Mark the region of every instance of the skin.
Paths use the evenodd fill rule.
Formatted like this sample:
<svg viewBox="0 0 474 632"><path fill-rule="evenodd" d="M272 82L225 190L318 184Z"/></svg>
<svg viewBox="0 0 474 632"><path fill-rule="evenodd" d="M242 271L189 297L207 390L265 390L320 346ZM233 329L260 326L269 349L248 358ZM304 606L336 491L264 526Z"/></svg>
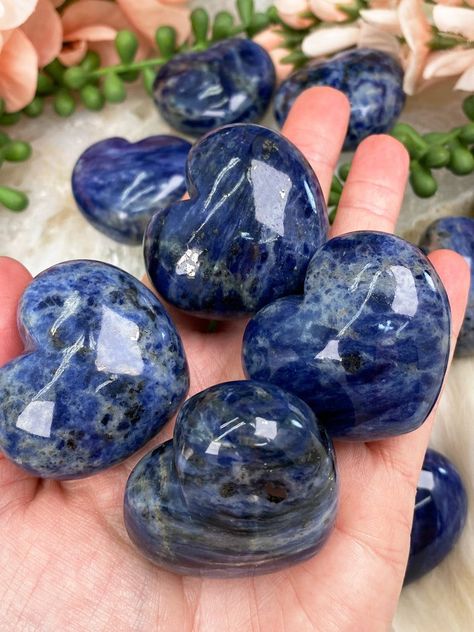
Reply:
<svg viewBox="0 0 474 632"><path fill-rule="evenodd" d="M364 444L336 444L341 486L341 501L336 527L322 553L309 561L271 575L233 580L203 579L177 576L150 564L129 542L122 521L123 488L134 464L152 445L121 465L96 476L78 481L60 482L35 479L0 456L0 628L19 631L77 631L238 632L309 632L382 632L389 629L401 588L407 559L416 485L434 419L435 411L421 428L405 436ZM372 229L392 232L400 209L407 179L409 159L404 148L390 136L373 136L359 146L332 231L332 236L358 229ZM298 98L283 132L301 149L312 164L327 195L348 122L349 104L343 95L329 88L313 88ZM216 333L207 333L207 324L171 310L182 335L191 369L191 395L218 382L243 378L239 352L245 322L221 323ZM14 260L0 257L0 365L21 353L22 345L16 326L16 302L32 278L22 265ZM452 349L464 314L469 278L465 260L450 251L439 251L430 256L448 291L453 315ZM171 424L152 444L171 436Z"/></svg>

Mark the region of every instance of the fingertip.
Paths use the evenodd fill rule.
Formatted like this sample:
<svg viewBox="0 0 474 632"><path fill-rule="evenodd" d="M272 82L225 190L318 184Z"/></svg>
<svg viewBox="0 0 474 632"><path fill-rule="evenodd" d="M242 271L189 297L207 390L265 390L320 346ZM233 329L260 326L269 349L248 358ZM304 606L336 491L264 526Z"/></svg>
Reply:
<svg viewBox="0 0 474 632"><path fill-rule="evenodd" d="M321 112L327 107L327 114L335 114L339 120L346 121L346 129L343 131L346 132L350 114L350 102L346 95L340 91L330 87L324 86L315 86L307 89L300 94L295 101L289 113L284 126L283 131L287 135L287 129L292 127L295 123L301 128L301 117L306 118L312 111L316 105Z"/></svg>
<svg viewBox="0 0 474 632"><path fill-rule="evenodd" d="M0 257L0 366L7 362L21 353L23 346L17 327L17 308L19 300L23 292L32 280L32 276L22 264L15 260L8 257Z"/></svg>
<svg viewBox="0 0 474 632"><path fill-rule="evenodd" d="M330 87L314 87L305 91L297 98L290 111L282 131L285 136L299 148L311 165L317 176L326 199L328 195L334 170L337 164L347 131L350 113L350 105L346 95Z"/></svg>
<svg viewBox="0 0 474 632"><path fill-rule="evenodd" d="M354 159L358 160L373 171L380 172L385 176L387 175L386 168L390 164L390 171L397 180L407 178L408 174L410 159L409 153L403 144L393 137L387 134L370 135L359 143Z"/></svg>
<svg viewBox="0 0 474 632"><path fill-rule="evenodd" d="M452 334L455 341L457 338L463 322L467 303L470 284L470 270L469 266L463 257L454 251L448 250L437 250L429 255L430 260L439 275L448 295L451 309L452 325Z"/></svg>

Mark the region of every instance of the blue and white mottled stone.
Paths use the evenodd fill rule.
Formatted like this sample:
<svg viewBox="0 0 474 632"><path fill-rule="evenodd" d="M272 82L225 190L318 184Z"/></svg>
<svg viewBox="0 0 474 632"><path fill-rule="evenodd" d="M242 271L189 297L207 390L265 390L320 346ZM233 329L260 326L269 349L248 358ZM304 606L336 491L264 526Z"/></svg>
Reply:
<svg viewBox="0 0 474 632"><path fill-rule="evenodd" d="M428 449L424 461L417 488L413 523L412 527L409 558L405 578L405 584L417 579L433 569L445 558L455 545L460 536L466 521L468 503L466 491L462 480L454 465L444 456L432 449Z"/></svg>
<svg viewBox="0 0 474 632"><path fill-rule="evenodd" d="M330 240L317 251L308 267L304 296L283 298L262 309L249 323L244 334L243 349L244 370L250 378L274 383L297 395L308 403L332 436L349 440L369 441L412 431L424 422L438 397L448 362L450 331L450 308L445 290L434 268L418 248L396 236L377 232L362 231L347 234Z"/></svg>
<svg viewBox="0 0 474 632"><path fill-rule="evenodd" d="M187 156L191 146L189 142L174 136L152 136L133 144L122 138L108 138L89 147L79 158L74 168L72 176L72 189L77 204L84 217L96 228L116 241L132 245L141 245L147 224L154 214L161 211L171 204L181 199L186 191L185 180L185 168Z"/></svg>
<svg viewBox="0 0 474 632"><path fill-rule="evenodd" d="M428 227L421 239L420 246L425 252L429 253L435 250L444 248L454 250L462 256L470 267L471 277L469 296L464 321L459 336L455 351L457 356L469 356L474 354L474 218L464 217L445 217L437 220Z"/></svg>
<svg viewBox="0 0 474 632"><path fill-rule="evenodd" d="M235 38L219 42L205 51L184 53L173 58L160 69L154 83L154 99L160 113L171 126L184 133L196 136L204 134L220 126L233 123L256 122L263 116L270 102L275 84L275 72L271 58L265 50L251 40Z"/></svg>
<svg viewBox="0 0 474 632"><path fill-rule="evenodd" d="M405 99L403 88L403 71L399 63L391 56L381 51L361 48L356 50L341 53L326 61L317 61L297 71L282 83L276 93L274 101L274 114L279 125L283 125L291 107L299 94L310 87L319 86L330 86L343 92L349 99L351 106L351 113L348 131L344 146L346 150L353 149L367 136L388 131L395 123L404 105Z"/></svg>
<svg viewBox="0 0 474 632"><path fill-rule="evenodd" d="M173 441L168 441L144 457L134 469L127 484L125 496L125 523L131 539L146 556L156 563L177 573L197 575L232 577L270 572L308 558L316 553L328 538L335 520L338 492L334 451L331 441L307 405L299 399L275 386L249 381L241 381L216 385L194 396L185 403L178 416Z"/></svg>
<svg viewBox="0 0 474 632"><path fill-rule="evenodd" d="M145 258L148 274L157 291L168 301L177 307L204 317L217 318L234 318L253 313L276 298L301 291L307 266L316 249L327 239L328 222L326 209L319 182L307 161L294 145L277 132L255 125L226 126L208 135L195 145L189 155L187 169L188 190L192 199L172 205L165 214L157 214L149 224L145 237Z"/></svg>
<svg viewBox="0 0 474 632"><path fill-rule="evenodd" d="M0 369L0 448L7 457L31 473L46 478L64 479L81 477L98 472L125 459L146 444L174 414L188 389L188 370L181 341L173 324L160 302L148 289L128 273L105 263L81 260L59 264L38 275L24 293L20 302L18 316L21 334L25 344L25 353Z"/></svg>

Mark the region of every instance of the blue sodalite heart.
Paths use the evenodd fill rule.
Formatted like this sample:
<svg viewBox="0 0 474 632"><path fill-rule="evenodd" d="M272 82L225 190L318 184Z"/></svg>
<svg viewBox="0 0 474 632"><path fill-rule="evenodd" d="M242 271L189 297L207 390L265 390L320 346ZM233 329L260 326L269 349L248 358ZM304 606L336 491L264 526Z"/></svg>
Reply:
<svg viewBox="0 0 474 632"><path fill-rule="evenodd" d="M158 292L173 305L201 316L215 318L232 318L252 313L272 300L301 290L307 265L315 251L327 238L328 221L325 204L317 178L302 154L287 140L276 132L257 125L235 125L222 128L208 135L195 145L189 154L187 170L191 200L172 205L165 215L157 214L150 223L145 236L145 258L148 274Z"/></svg>
<svg viewBox="0 0 474 632"><path fill-rule="evenodd" d="M198 136L222 125L241 122L256 122L263 116L271 100L275 83L275 73L272 61L267 52L251 40L245 39L231 39L217 43L206 51L185 53L175 57L164 65L158 73L154 85L154 96L155 102L163 118L174 128L184 133Z"/></svg>
<svg viewBox="0 0 474 632"><path fill-rule="evenodd" d="M429 226L420 241L420 247L428 253L438 249L451 249L462 255L470 267L471 273L471 281L467 308L463 324L459 336L455 351L458 356L468 356L474 354L474 218L462 217L447 217L436 220Z"/></svg>
<svg viewBox="0 0 474 632"><path fill-rule="evenodd" d="M188 372L182 344L174 326L158 299L134 277L108 264L92 261L73 261L56 265L40 274L25 291L19 306L19 322L26 353L0 369L0 447L9 458L30 472L41 477L63 479L87 476L122 461L140 448L155 435L174 413L188 390Z"/></svg>
<svg viewBox="0 0 474 632"><path fill-rule="evenodd" d="M467 515L467 494L461 478L453 464L444 456L432 449L428 449L424 461L417 488L413 523L412 527L409 558L405 578L405 584L419 578L437 566L447 555L455 545L463 529Z"/></svg>
<svg viewBox="0 0 474 632"><path fill-rule="evenodd" d="M173 441L168 441L144 457L134 469L128 481L125 496L125 524L132 540L151 560L172 571L184 574L232 577L273 571L312 556L320 549L328 537L335 521L338 493L334 452L331 441L307 405L299 399L275 386L247 381L218 384L187 400L178 416Z"/></svg>
<svg viewBox="0 0 474 632"><path fill-rule="evenodd" d="M349 98L351 105L351 114L344 149L353 149L367 136L388 131L394 125L404 105L405 99L403 88L403 70L397 61L391 56L381 51L369 49L358 49L340 54L326 61L314 62L292 74L288 79L283 82L276 93L274 103L274 114L279 125L283 125L291 107L299 94L310 87L319 86L329 86L340 90Z"/></svg>
<svg viewBox="0 0 474 632"><path fill-rule="evenodd" d="M362 230L331 239L317 251L308 267L304 296L283 298L262 309L247 325L243 345L243 361L246 372L253 379L271 382L296 394L309 404L331 435L351 440L374 440L411 431L423 423L438 397L448 362L450 330L450 308L445 290L434 268L418 248L393 235Z"/></svg>
<svg viewBox="0 0 474 632"><path fill-rule="evenodd" d="M87 220L99 230L118 242L134 245L141 244L146 227L153 214L180 200L186 191L185 180L185 167L187 157L191 144L184 140L173 136L153 136L133 144L122 138L109 138L92 145L81 155L74 168L72 176L72 189L77 205Z"/></svg>

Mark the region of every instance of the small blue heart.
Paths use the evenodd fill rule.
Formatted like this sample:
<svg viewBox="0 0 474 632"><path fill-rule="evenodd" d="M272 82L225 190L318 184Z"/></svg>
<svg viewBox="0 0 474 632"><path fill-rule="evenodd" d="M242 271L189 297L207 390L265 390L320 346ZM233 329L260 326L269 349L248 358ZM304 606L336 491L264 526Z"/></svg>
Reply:
<svg viewBox="0 0 474 632"><path fill-rule="evenodd" d="M72 189L77 204L86 219L99 230L118 242L134 245L141 245L146 227L153 214L163 209L182 198L186 190L185 181L185 168L186 160L191 144L184 140L173 136L153 136L132 144L123 138L108 138L89 147L79 158L74 168L72 176Z"/></svg>
<svg viewBox="0 0 474 632"><path fill-rule="evenodd" d="M271 58L265 50L249 39L229 39L210 47L207 51L185 53L175 57L164 65L158 73L154 85L154 98L161 115L174 128L184 133L198 136L225 124L244 122L257 122L264 114L271 100L275 83L275 72Z"/></svg>
<svg viewBox="0 0 474 632"><path fill-rule="evenodd" d="M330 60L313 62L293 74L281 84L275 96L274 103L275 117L279 125L283 125L291 107L301 92L313 86L329 86L341 91L348 97L351 105L351 115L344 147L346 150L353 149L367 136L385 132L391 129L399 116L405 102L405 94L403 90L403 71L399 63L391 56L381 51L369 49L357 49L334 56Z"/></svg>
<svg viewBox="0 0 474 632"><path fill-rule="evenodd" d="M444 559L455 545L461 534L467 518L468 501L465 486L456 468L446 457L432 449L428 449L425 456L417 487L413 522L412 526L409 558L405 578L405 584L421 577L434 568Z"/></svg>
<svg viewBox="0 0 474 632"><path fill-rule="evenodd" d="M420 241L420 246L427 254L438 249L448 249L453 250L462 256L470 267L470 287L466 311L462 327L460 331L455 351L457 356L474 356L474 217L451 216L438 219L428 226Z"/></svg>

